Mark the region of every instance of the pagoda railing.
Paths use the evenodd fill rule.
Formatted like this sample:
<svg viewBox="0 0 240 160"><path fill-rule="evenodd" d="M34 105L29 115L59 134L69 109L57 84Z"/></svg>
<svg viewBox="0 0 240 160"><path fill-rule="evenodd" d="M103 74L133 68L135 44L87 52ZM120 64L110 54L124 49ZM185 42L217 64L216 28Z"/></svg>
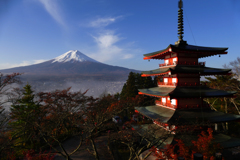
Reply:
<svg viewBox="0 0 240 160"><path fill-rule="evenodd" d="M207 62L197 62L199 63L193 62L185 62L187 61L183 62L179 62L175 61L176 62L171 62L167 63L159 64L159 67L163 67L168 66L180 64L181 65L196 65L205 66L205 63Z"/></svg>
<svg viewBox="0 0 240 160"><path fill-rule="evenodd" d="M160 64L159 63L159 67L169 66L173 65L177 65L179 63L175 61L173 62Z"/></svg>
<svg viewBox="0 0 240 160"><path fill-rule="evenodd" d="M200 86L202 84L195 82L193 82L189 83L186 82L182 83L178 83L177 86Z"/></svg>
<svg viewBox="0 0 240 160"><path fill-rule="evenodd" d="M194 104L196 105L192 104L194 105L174 105L170 103L162 102L158 100L155 101L156 105L160 105L171 108L176 109L192 109L203 108L207 108L211 107L209 105L205 103L201 105L197 104L198 105Z"/></svg>
<svg viewBox="0 0 240 160"><path fill-rule="evenodd" d="M167 82L158 82L158 85L169 86L177 86L177 83Z"/></svg>
<svg viewBox="0 0 240 160"><path fill-rule="evenodd" d="M203 104L201 105L178 105L177 108L180 109L190 109L203 108L207 108L211 107L207 104Z"/></svg>
<svg viewBox="0 0 240 160"><path fill-rule="evenodd" d="M165 82L158 82L158 85L161 86L199 86L202 84L195 82L190 82L192 83L188 82L190 83L185 82L183 83L179 83Z"/></svg>
<svg viewBox="0 0 240 160"><path fill-rule="evenodd" d="M178 62L178 64L183 65L196 65L205 66L205 63L207 62L197 62L199 63L193 62L188 62L184 61L186 62Z"/></svg>
<svg viewBox="0 0 240 160"><path fill-rule="evenodd" d="M155 100L156 105L160 105L171 108L176 109L177 107L177 106L170 103L167 103L156 100L156 102Z"/></svg>

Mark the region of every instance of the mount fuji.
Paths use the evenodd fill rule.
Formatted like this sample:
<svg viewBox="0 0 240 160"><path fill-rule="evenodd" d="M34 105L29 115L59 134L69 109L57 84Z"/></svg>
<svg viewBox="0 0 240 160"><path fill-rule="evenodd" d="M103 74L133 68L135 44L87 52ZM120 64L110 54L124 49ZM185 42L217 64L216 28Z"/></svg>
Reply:
<svg viewBox="0 0 240 160"><path fill-rule="evenodd" d="M139 72L139 71L117 66L108 65L97 61L76 50L71 50L53 59L37 64L26 66L0 70L1 73L6 74L10 74L14 72L23 73L20 77L22 82L21 84L17 85L17 87L21 88L27 83L31 85L35 92L50 91L65 89L71 87L71 92L80 91L78 90L84 91L88 90L87 95L97 97L104 93L110 94L114 94L121 91L123 86L127 79L129 72Z"/></svg>
<svg viewBox="0 0 240 160"><path fill-rule="evenodd" d="M37 77L52 77L56 76L67 77L69 78L72 77L85 78L83 79L89 78L112 79L126 79L130 71L138 72L138 71L122 67L114 66L105 64L97 61L89 57L77 50L71 50L53 59L37 64L26 66L0 70L1 73L14 73L12 72L24 73L23 76L25 77L34 76L34 80Z"/></svg>
<svg viewBox="0 0 240 160"><path fill-rule="evenodd" d="M77 50L71 50L59 56L52 60L52 63L63 62L61 63L70 62L72 63L77 62L99 62L85 55L79 51Z"/></svg>

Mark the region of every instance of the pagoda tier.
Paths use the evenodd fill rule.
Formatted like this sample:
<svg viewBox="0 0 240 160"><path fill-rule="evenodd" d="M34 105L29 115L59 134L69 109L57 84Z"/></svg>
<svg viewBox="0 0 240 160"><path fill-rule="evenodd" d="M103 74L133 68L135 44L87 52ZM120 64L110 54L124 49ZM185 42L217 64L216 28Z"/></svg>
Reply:
<svg viewBox="0 0 240 160"><path fill-rule="evenodd" d="M188 109L178 109L174 110L167 108L158 106L154 105L156 106L139 107L135 107L135 109L143 115L151 119L160 123L164 123L165 124L178 126L187 125L214 123L226 122L240 120L240 115L229 114L212 110L209 108Z"/></svg>
<svg viewBox="0 0 240 160"><path fill-rule="evenodd" d="M168 135L168 138L165 139L160 142L161 146L157 146L157 148L162 149L168 144L173 144L174 140L174 138L179 139L180 139L184 142L188 143L192 141L190 140L194 140L198 139L198 136L194 134L186 134L185 132L185 136L183 132L183 134L175 134L169 135L168 131L161 127L160 127L156 124L145 124L141 125L132 125L133 128L139 132L139 134L144 135L147 133L151 133L154 132L153 136L157 139L164 136L164 135ZM220 133L213 133L213 138L214 136L213 143L215 143L220 144L223 149L227 148L231 148L240 146L240 139L238 138L231 137L227 135ZM149 140L151 140L152 136L151 135ZM150 151L146 152L149 153L149 152Z"/></svg>
<svg viewBox="0 0 240 160"><path fill-rule="evenodd" d="M157 126L171 133L176 135L183 134L190 128L194 128L194 131L200 131L206 129L205 127L211 126L211 127L215 126L216 131L219 123L233 121L240 121L240 115L229 114L213 110L204 100L204 98L223 97L234 97L235 91L226 91L214 89L201 85L200 80L200 76L209 75L229 75L231 70L229 69L222 69L205 67L205 62L199 62L199 58L217 55L227 54L227 48L205 47L186 44L188 43L183 40L183 25L182 4L182 0L179 1L178 24L178 35L179 40L174 45L170 44L167 48L156 52L145 54L143 59L147 60L154 59L164 60L164 63L159 65L158 69L142 72L142 77L157 76L158 83L158 87L142 89L139 89L139 94L141 94L158 98L153 106L141 107L135 107L136 114L140 114L152 120L154 124L150 126ZM240 138L234 144L234 138L224 138L224 136L218 136L219 141L216 143L220 143L224 147L234 147L240 145ZM149 130L148 125L145 125L146 130L145 132ZM159 135L166 133L163 131L159 131ZM220 140L224 139L224 142Z"/></svg>
<svg viewBox="0 0 240 160"><path fill-rule="evenodd" d="M201 97L201 98L220 97L233 97L233 95L237 92L233 91L225 91L214 89L204 86L191 86L183 87L177 86L175 87L158 87L143 89L139 89L139 94L142 94L155 97L169 97L170 99L179 98L197 98Z"/></svg>
<svg viewBox="0 0 240 160"><path fill-rule="evenodd" d="M231 69L225 69L211 68L199 65L200 66L194 65L178 65L174 66L162 67L154 70L146 71L142 71L142 77L152 76L167 75L165 74L172 75L181 73L188 74L197 74L202 76L207 75L226 75L230 74Z"/></svg>
<svg viewBox="0 0 240 160"><path fill-rule="evenodd" d="M145 60L150 59L164 59L168 56L170 56L176 54L177 54L177 57L183 57L181 58L188 57L193 57L200 58L217 55L226 54L227 54L226 50L229 48L222 48L206 47L190 45L186 44L187 45L180 45L182 44L174 45L170 44L167 48L162 50L146 54L144 54L144 58Z"/></svg>

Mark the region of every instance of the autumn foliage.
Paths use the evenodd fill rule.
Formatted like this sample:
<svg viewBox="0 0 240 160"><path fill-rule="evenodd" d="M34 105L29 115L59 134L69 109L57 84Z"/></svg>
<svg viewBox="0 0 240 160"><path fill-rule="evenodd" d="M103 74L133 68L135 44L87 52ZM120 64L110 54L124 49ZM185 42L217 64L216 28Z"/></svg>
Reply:
<svg viewBox="0 0 240 160"><path fill-rule="evenodd" d="M200 135L198 135L198 139L195 141L193 140L191 141L192 145L188 146L180 139L176 139L176 144L174 144L166 145L165 149L157 149L156 147L152 147L152 150L157 158L158 159L165 159L167 158L177 160L178 157L184 157L185 159L186 160L193 160L193 154L196 153L200 153L203 155L203 159L206 160L214 160L214 155L217 151L221 150L221 146L220 145L213 142L213 138L214 140L212 133L213 132L211 128L210 127L207 131L207 133L203 131L202 131Z"/></svg>
<svg viewBox="0 0 240 160"><path fill-rule="evenodd" d="M100 159L103 153L99 153L99 145L97 142L97 138L102 135L108 135L108 142L101 145L101 148L105 147L108 152L104 153L106 157L110 154L112 155L117 152L121 153L125 153L129 160L139 159L141 154L152 147L161 145L164 139L167 139L169 135L156 137L159 127L155 128L148 128L148 132L144 132L140 135L141 128L133 130L131 126L142 125L152 123L152 119L146 120L145 118L136 120L132 117L136 115L134 107L148 105L152 103L154 99L148 99L142 95L137 95L130 92L136 91L131 89L133 81L135 87L149 85L153 85L152 79L141 79L138 74L132 74L133 80L126 84L121 95L104 95L98 98L86 96L86 92L70 92L71 88L49 92L34 93L30 85L26 85L23 89L10 90L8 85L19 82L18 75L20 74L15 73L1 78L0 91L0 95L7 95L12 98L11 113L8 118L3 116L4 109L0 106L0 115L4 117L0 122L0 155L1 159L23 159L52 160L54 154L60 155L66 159L70 160L75 151L86 150L96 159ZM213 142L212 130L209 128L207 132L202 131L200 135L194 140L187 143L182 139L175 139L176 144L167 145L165 149L158 149L154 147L151 150L158 159L177 159L177 157L183 157L187 160L192 160L194 152L203 154L204 159L213 159L213 155L222 148ZM76 138L78 143L73 150L67 150L63 144L65 143L68 138ZM112 122L112 117L119 116L122 120L123 124L116 124ZM6 103L0 101L0 105ZM183 126L184 130L187 127ZM46 150L48 152L41 152ZM52 152L49 152L50 148Z"/></svg>

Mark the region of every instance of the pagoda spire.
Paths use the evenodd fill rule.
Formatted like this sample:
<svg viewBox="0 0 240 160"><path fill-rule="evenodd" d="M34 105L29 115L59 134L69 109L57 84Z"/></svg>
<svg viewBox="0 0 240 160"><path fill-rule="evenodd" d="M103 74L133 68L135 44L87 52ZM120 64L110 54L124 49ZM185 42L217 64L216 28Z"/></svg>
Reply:
<svg viewBox="0 0 240 160"><path fill-rule="evenodd" d="M180 0L178 4L178 9L179 7L178 14L178 33L179 37L178 35L179 40L176 42L175 41L175 45L184 44L186 45L187 44L186 41L183 40L183 36L184 32L182 31L184 31L183 20L183 11L182 7L183 9L183 4L182 0Z"/></svg>

